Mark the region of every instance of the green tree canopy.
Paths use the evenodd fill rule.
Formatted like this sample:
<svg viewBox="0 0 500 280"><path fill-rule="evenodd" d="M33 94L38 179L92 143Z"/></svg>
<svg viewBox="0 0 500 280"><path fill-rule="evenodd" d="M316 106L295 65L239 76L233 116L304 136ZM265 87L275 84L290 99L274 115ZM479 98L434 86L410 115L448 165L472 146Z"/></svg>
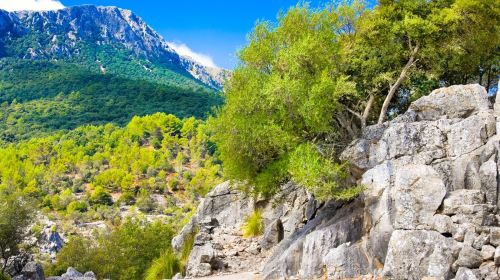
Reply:
<svg viewBox="0 0 500 280"><path fill-rule="evenodd" d="M226 105L221 109L213 123L222 161L225 165L225 173L230 177L256 186L259 193L272 193L275 186L295 173L289 169L299 165L289 162L301 157L289 155L299 153L298 147L305 145L314 147L314 151L307 156L314 161L324 157L330 158L334 151L333 141L340 137L340 124L335 113L339 111L342 100L356 98L355 84L348 81L348 77L342 74L336 61L340 54L339 37L336 30L342 26L342 18L339 13L326 10L311 12L308 6L297 6L279 17L279 23L275 26L268 22L259 23L249 37L249 43L240 53L241 64L235 71L226 88Z"/></svg>
<svg viewBox="0 0 500 280"><path fill-rule="evenodd" d="M8 261L13 257L19 254L22 244L29 235L28 227L30 224L34 213L34 209L29 200L28 200L18 192L12 193L0 188L0 261L3 261L0 265L0 275L4 274Z"/></svg>
<svg viewBox="0 0 500 280"><path fill-rule="evenodd" d="M275 190L278 184L291 179L312 191L321 198L338 198L347 199L355 195L359 189L345 188L346 165L338 160L338 153L370 123L383 121L406 107L411 100L439 86L459 82L480 82L488 86L498 73L499 27L499 2L492 0L434 0L383 0L372 9L366 9L360 1L347 1L338 5L329 5L322 9L311 9L307 4L294 7L279 16L276 24L269 22L259 22L248 38L248 44L239 53L240 63L225 88L225 103L211 122L226 176L252 186L257 193L269 194Z"/></svg>

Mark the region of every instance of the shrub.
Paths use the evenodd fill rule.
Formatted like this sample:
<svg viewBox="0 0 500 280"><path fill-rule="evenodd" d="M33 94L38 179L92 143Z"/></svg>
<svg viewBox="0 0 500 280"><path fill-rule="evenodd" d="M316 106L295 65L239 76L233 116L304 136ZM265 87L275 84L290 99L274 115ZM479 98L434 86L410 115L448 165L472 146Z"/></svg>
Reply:
<svg viewBox="0 0 500 280"><path fill-rule="evenodd" d="M180 254L180 265L181 271L184 271L188 261L189 257L194 245L195 238L197 234L197 232L193 232L186 237L182 246Z"/></svg>
<svg viewBox="0 0 500 280"><path fill-rule="evenodd" d="M113 203L111 195L102 187L98 186L91 195L89 200L92 206L93 205L112 205Z"/></svg>
<svg viewBox="0 0 500 280"><path fill-rule="evenodd" d="M68 214L70 214L74 212L78 212L82 213L87 211L87 206L86 202L82 201L72 201L72 202L68 204L67 209Z"/></svg>
<svg viewBox="0 0 500 280"><path fill-rule="evenodd" d="M143 212L150 212L154 210L156 205L154 201L151 197L148 191L144 189L141 189L138 195L138 197L136 202L136 206Z"/></svg>
<svg viewBox="0 0 500 280"><path fill-rule="evenodd" d="M166 250L158 259L154 260L150 268L146 272L145 276L145 280L154 280L169 279L173 277L177 273L181 271L181 265L179 260L175 253L171 250Z"/></svg>
<svg viewBox="0 0 500 280"><path fill-rule="evenodd" d="M358 187L344 188L349 185L346 182L348 175L347 163L335 163L322 156L316 147L312 144L304 144L297 147L291 155L288 168L291 175L292 180L302 186L315 195L318 200L325 200L333 198L340 200L348 200L358 195L362 188Z"/></svg>
<svg viewBox="0 0 500 280"><path fill-rule="evenodd" d="M173 260L171 256L165 256L166 252L172 251L170 243L174 233L171 224L158 222L148 223L139 219L129 219L109 232L95 232L91 238L77 237L72 238L57 255L55 263L47 267L48 275L60 275L69 265L80 271L94 271L99 279L120 279L125 280L140 279L146 275L146 271L152 266L155 259L159 262L154 272L167 273L169 268L179 268L179 262Z"/></svg>
<svg viewBox="0 0 500 280"><path fill-rule="evenodd" d="M254 212L245 219L245 223L242 228L244 237L254 237L262 234L264 230L264 227L262 215L260 210L255 210Z"/></svg>

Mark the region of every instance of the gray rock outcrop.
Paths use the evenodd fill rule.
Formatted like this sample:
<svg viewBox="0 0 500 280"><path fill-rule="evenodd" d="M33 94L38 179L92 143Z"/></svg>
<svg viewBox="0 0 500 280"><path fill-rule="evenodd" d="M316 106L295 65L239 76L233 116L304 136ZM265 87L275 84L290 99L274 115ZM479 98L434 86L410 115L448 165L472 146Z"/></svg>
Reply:
<svg viewBox="0 0 500 280"><path fill-rule="evenodd" d="M342 158L351 162L352 176L366 188L359 197L348 203L334 202L318 203L312 196L290 183L284 186L279 194L270 200L257 201L239 192L228 183L218 186L201 204L196 215L173 242L174 248L179 248L188 234L196 234L195 245L188 266L187 276L201 275L195 269L206 267L203 274L259 270L262 279L276 279L296 277L302 279L313 279L324 277L330 279L363 278L408 279L499 279L500 253L499 201L498 188L500 137L496 131L498 117L490 104L485 89L478 85L463 85L439 89L413 103L406 113L384 124L367 127L361 138L354 141L343 151ZM261 209L264 219L265 234L253 239L242 238L239 228L245 217L256 208ZM211 253L202 261L199 254L206 251Z"/></svg>
<svg viewBox="0 0 500 280"><path fill-rule="evenodd" d="M52 276L45 279L43 267L38 263L32 261L27 263L23 268L21 272L12 279L15 280L96 280L97 278L95 274L91 271L87 272L83 274L78 271L73 267L69 267L65 273L60 276Z"/></svg>

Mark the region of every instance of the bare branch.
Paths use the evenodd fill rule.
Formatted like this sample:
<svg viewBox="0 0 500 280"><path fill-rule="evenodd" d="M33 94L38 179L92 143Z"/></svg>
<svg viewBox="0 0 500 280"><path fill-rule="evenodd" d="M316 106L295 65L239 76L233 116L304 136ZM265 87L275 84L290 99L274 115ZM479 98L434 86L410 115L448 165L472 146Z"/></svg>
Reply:
<svg viewBox="0 0 500 280"><path fill-rule="evenodd" d="M345 107L345 108L348 112L352 114L361 120L362 120L362 115L346 106Z"/></svg>
<svg viewBox="0 0 500 280"><path fill-rule="evenodd" d="M365 109L361 117L361 128L363 131L366 127L366 122L368 118L370 112L375 100L375 95L372 93L371 92L369 99L366 104Z"/></svg>
<svg viewBox="0 0 500 280"><path fill-rule="evenodd" d="M408 61L402 70L398 78L394 84L390 86L390 89L388 94L385 99L381 109L378 121L378 125L384 122L387 112L390 103L394 95L404 80L407 76L408 72L415 62L416 62L415 57L419 49L418 43L412 51L410 57Z"/></svg>

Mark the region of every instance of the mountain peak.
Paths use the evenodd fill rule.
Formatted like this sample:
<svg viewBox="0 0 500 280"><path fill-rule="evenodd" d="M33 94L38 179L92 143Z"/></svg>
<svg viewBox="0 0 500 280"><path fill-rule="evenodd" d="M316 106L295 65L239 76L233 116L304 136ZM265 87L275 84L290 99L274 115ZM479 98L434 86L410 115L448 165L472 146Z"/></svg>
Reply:
<svg viewBox="0 0 500 280"><path fill-rule="evenodd" d="M33 59L42 58L57 59L78 56L81 51L78 46L83 43L124 47L138 57L149 60L157 60L172 65L189 73L196 79L209 86L218 89L222 87L222 78L226 76L224 71L219 69L214 70L204 66L189 58L180 56L167 44L166 40L142 19L130 10L120 8L113 6L82 5L80 6L73 6L58 10L46 11L24 11L0 13L0 30L9 28L9 35L23 33L19 30L39 36L48 36L44 40L24 51L20 56ZM15 33L13 27L17 28Z"/></svg>

